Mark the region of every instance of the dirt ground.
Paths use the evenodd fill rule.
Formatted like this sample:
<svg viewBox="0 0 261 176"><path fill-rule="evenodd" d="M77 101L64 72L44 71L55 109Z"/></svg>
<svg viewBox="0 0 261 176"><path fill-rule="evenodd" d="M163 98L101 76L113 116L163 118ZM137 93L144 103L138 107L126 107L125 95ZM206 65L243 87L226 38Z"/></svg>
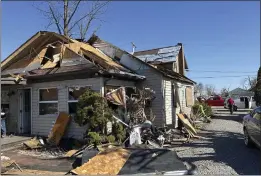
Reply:
<svg viewBox="0 0 261 176"><path fill-rule="evenodd" d="M6 151L1 155L9 157L10 159L15 161L22 169L22 170L26 170L28 173L28 174L32 173L33 175L34 171L35 170L39 170L45 172L43 171L48 171L62 173L66 173L72 169L72 165L74 161L75 160L69 159L42 159L32 156L25 155L20 153L19 150L14 150L10 151ZM20 172L19 170L9 171L11 172L15 172L19 171ZM13 167L16 169L18 168Z"/></svg>

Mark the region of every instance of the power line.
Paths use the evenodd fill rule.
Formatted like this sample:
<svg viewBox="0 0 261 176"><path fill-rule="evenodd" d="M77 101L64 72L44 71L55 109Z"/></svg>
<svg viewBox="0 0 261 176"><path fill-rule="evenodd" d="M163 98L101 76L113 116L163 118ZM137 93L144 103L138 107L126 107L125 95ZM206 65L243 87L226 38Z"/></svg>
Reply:
<svg viewBox="0 0 261 176"><path fill-rule="evenodd" d="M240 75L236 76L218 76L214 77L216 76L202 77L191 77L191 79L204 78L227 78L232 77L230 78L235 77L240 77L253 76L257 76L255 75Z"/></svg>
<svg viewBox="0 0 261 176"><path fill-rule="evenodd" d="M206 72L221 73L257 73L257 71L246 72L238 71L213 71L199 70L188 70L188 72Z"/></svg>

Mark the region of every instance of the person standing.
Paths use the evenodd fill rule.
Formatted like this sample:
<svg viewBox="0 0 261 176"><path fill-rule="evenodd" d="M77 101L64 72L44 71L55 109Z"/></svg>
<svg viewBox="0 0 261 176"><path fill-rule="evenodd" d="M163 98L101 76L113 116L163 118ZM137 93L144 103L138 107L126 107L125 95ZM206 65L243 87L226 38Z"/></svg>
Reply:
<svg viewBox="0 0 261 176"><path fill-rule="evenodd" d="M5 121L6 117L6 113L2 110L4 109L2 107L1 114L1 138L2 138L6 136L6 125Z"/></svg>
<svg viewBox="0 0 261 176"><path fill-rule="evenodd" d="M229 97L228 101L229 111L230 109L230 114L233 114L234 108L234 100L230 97Z"/></svg>

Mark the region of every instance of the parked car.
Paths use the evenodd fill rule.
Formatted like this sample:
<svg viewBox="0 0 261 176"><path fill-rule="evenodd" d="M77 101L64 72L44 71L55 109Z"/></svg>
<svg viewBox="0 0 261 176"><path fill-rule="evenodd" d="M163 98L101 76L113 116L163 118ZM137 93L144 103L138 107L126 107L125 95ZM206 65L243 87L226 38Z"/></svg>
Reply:
<svg viewBox="0 0 261 176"><path fill-rule="evenodd" d="M256 108L256 104L255 100L253 96L241 96L241 97L234 99L235 105L235 109L233 110L239 109L237 108L242 109L252 109ZM228 106L227 102L228 98L226 98L224 104L224 108L227 109L228 107Z"/></svg>
<svg viewBox="0 0 261 176"><path fill-rule="evenodd" d="M209 106L224 106L224 99L220 96L213 96L209 98L205 101Z"/></svg>
<svg viewBox="0 0 261 176"><path fill-rule="evenodd" d="M243 126L244 138L244 142L246 146L251 146L254 144L261 148L261 107L258 107L253 110L247 115L243 117Z"/></svg>

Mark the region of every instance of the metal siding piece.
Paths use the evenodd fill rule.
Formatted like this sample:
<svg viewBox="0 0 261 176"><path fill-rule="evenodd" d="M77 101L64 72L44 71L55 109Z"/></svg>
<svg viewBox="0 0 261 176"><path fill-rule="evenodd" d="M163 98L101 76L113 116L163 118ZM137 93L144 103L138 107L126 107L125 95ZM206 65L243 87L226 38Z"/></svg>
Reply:
<svg viewBox="0 0 261 176"><path fill-rule="evenodd" d="M176 47L172 47L159 49L158 53L152 54L139 55L137 56L136 57L143 61L150 62L154 61L167 62L172 62L176 61L177 55L178 55L181 48L180 46L174 46Z"/></svg>
<svg viewBox="0 0 261 176"><path fill-rule="evenodd" d="M171 52L178 53L181 48L181 46L177 45L179 46L175 46L166 48L159 49L158 54L165 53L170 53Z"/></svg>

